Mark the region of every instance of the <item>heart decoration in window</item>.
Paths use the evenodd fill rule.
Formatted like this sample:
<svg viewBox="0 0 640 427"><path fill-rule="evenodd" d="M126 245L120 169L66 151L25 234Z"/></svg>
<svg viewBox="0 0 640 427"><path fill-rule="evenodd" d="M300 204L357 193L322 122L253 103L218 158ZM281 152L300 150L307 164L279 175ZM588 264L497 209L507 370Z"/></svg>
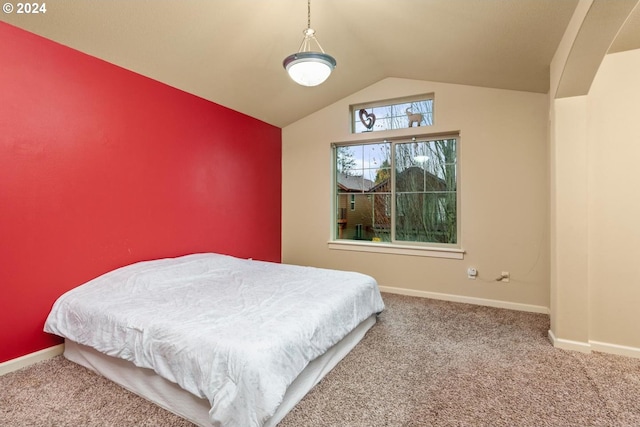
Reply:
<svg viewBox="0 0 640 427"><path fill-rule="evenodd" d="M360 120L365 127L369 130L371 130L372 129L374 125L376 120L376 116L372 113L368 113L365 109L360 109L359 112L359 116Z"/></svg>

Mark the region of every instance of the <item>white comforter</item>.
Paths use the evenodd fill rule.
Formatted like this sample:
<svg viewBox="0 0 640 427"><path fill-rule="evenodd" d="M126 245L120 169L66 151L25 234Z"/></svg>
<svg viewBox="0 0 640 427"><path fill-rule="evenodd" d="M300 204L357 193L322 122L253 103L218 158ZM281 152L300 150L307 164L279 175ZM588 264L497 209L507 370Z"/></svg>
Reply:
<svg viewBox="0 0 640 427"><path fill-rule="evenodd" d="M366 318L383 310L384 306L375 280L363 274L247 260L216 254L196 254L176 258L142 262L112 271L64 294L55 303L45 325L46 331L94 348L108 355L128 360L138 366L152 369L158 374L211 403L210 417L215 426L260 426L272 416L282 400L287 388L307 364L339 341Z"/></svg>

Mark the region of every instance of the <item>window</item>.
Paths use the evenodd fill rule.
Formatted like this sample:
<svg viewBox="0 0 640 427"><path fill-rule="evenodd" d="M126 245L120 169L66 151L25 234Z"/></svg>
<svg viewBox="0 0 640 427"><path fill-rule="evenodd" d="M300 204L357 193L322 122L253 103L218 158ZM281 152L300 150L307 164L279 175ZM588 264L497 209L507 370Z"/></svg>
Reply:
<svg viewBox="0 0 640 427"><path fill-rule="evenodd" d="M336 222L334 240L363 240L396 244L421 244L431 246L438 245L458 247L458 215L457 168L458 134L445 137L417 137L409 139L355 144L334 144ZM347 211L347 203L353 208Z"/></svg>
<svg viewBox="0 0 640 427"><path fill-rule="evenodd" d="M358 133L397 129L412 127L427 126L433 125L433 109L434 101L433 94L415 97L371 103L354 105L351 106L351 117L352 133Z"/></svg>

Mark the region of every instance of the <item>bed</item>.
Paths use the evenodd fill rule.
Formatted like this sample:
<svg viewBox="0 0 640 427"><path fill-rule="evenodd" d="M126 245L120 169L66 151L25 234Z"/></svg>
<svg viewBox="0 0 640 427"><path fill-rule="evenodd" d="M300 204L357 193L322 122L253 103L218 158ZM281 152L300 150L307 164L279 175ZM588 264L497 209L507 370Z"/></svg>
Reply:
<svg viewBox="0 0 640 427"><path fill-rule="evenodd" d="M65 338L65 357L99 373L128 389L201 426L274 426L294 407L296 403L362 339L384 306L376 281L369 276L358 273L249 260L213 253L203 253L141 262L114 270L67 292L56 301L45 323L44 330Z"/></svg>

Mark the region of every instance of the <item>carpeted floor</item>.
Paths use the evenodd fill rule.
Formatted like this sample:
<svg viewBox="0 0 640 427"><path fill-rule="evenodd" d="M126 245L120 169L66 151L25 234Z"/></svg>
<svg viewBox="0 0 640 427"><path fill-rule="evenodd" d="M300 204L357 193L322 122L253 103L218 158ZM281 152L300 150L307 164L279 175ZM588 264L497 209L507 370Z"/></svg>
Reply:
<svg viewBox="0 0 640 427"><path fill-rule="evenodd" d="M388 294L383 294L387 308L361 343L301 401L279 426L293 427L452 426L640 426L640 360L599 353L587 355L553 348L548 341L549 318L543 315ZM0 377L0 426L187 426L191 424L124 390L110 382L60 356Z"/></svg>

